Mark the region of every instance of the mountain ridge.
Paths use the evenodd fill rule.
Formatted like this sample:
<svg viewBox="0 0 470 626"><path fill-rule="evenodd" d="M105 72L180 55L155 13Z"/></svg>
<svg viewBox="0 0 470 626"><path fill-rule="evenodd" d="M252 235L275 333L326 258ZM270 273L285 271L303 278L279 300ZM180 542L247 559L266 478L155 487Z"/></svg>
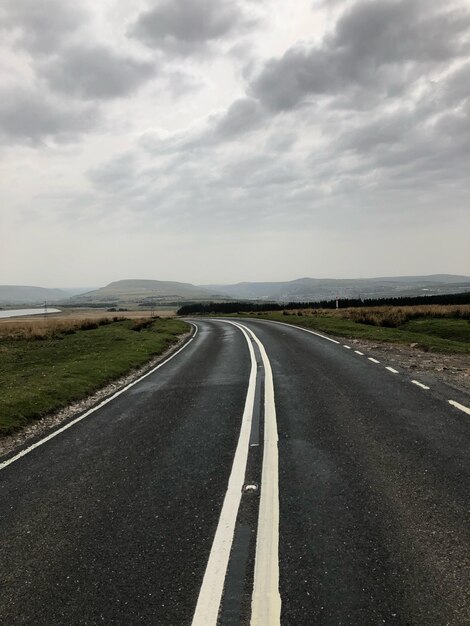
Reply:
<svg viewBox="0 0 470 626"><path fill-rule="evenodd" d="M0 285L0 305L52 303L84 306L88 303L102 303L106 305L129 302L147 304L221 299L260 300L282 302L295 301L314 301L338 298L371 298L443 294L470 290L470 277L450 274L433 274L435 275L336 279L303 277L289 281L242 282L231 284L215 284L199 285L176 281L167 281L148 279L125 279L114 281L102 287L71 296L68 288L58 289L12 285Z"/></svg>

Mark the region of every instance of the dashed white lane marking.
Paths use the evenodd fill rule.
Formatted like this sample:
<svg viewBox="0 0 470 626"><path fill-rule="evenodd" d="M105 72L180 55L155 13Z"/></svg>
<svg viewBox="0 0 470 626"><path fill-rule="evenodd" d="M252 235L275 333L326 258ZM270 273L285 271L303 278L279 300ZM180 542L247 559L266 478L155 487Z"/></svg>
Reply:
<svg viewBox="0 0 470 626"><path fill-rule="evenodd" d="M110 402L149 376L162 367L190 345L197 335L198 329L196 324L190 322L195 329L194 335L180 348L161 363L156 366L136 380L130 383L94 407L90 409L83 414L27 448L23 449L16 455L5 461L0 464L0 470L1 470L23 457L32 451L55 437L84 419Z"/></svg>
<svg viewBox="0 0 470 626"><path fill-rule="evenodd" d="M389 366L386 366L386 368L384 368L391 372L395 374L396 374L400 373L395 369Z"/></svg>
<svg viewBox="0 0 470 626"><path fill-rule="evenodd" d="M466 407L466 406L459 403L455 401L451 400L448 400L449 404L462 411L469 415L470 415L470 408Z"/></svg>
<svg viewBox="0 0 470 626"><path fill-rule="evenodd" d="M426 390L428 390L431 388L421 383L420 382L415 380L411 380L412 383Z"/></svg>
<svg viewBox="0 0 470 626"><path fill-rule="evenodd" d="M257 368L256 358L252 344L244 327L232 322L227 322L241 330L247 342L251 360L251 369L248 388L240 432L227 489L205 572L191 626L216 626L230 555L238 512L242 494L245 478L256 386Z"/></svg>
<svg viewBox="0 0 470 626"><path fill-rule="evenodd" d="M381 362L375 359L376 358L369 357L368 356L368 360L369 360L374 363L378 364Z"/></svg>
<svg viewBox="0 0 470 626"><path fill-rule="evenodd" d="M343 347L349 350L351 349L351 347L347 345L344 344Z"/></svg>
<svg viewBox="0 0 470 626"><path fill-rule="evenodd" d="M359 355L362 356L364 356L364 353L360 352L362 351L355 350L354 352Z"/></svg>

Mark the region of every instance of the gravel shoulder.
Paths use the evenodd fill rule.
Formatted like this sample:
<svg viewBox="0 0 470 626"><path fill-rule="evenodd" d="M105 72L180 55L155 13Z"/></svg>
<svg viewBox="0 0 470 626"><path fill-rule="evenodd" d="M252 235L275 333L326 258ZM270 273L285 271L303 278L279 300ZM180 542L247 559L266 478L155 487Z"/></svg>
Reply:
<svg viewBox="0 0 470 626"><path fill-rule="evenodd" d="M416 376L423 374L429 379L437 382L444 383L462 392L470 394L470 355L448 354L429 352L423 351L417 344L405 345L393 343L379 343L365 340L351 339L347 341L357 349L362 350L382 361L387 365L400 367L411 375Z"/></svg>

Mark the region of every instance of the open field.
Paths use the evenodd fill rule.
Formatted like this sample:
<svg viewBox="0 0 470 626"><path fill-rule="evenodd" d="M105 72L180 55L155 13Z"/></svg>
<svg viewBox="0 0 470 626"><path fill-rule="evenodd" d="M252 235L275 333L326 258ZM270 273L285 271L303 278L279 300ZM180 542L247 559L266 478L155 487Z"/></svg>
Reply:
<svg viewBox="0 0 470 626"><path fill-rule="evenodd" d="M106 321L114 321L130 319L134 320L154 318L170 319L174 317L174 310L160 310L156 312L146 311L119 311L115 312L98 309L78 309L65 309L59 313L43 316L39 315L0 319L0 338L17 337L31 338L49 336L79 329L82 324L93 323L104 325Z"/></svg>
<svg viewBox="0 0 470 626"><path fill-rule="evenodd" d="M72 317L68 319L52 319L26 321L6 322L0 326L0 435L11 433L32 421L84 397L131 370L144 364L170 347L183 334L188 331L188 325L177 319L143 319L141 314L138 319L118 320L98 318L83 320Z"/></svg>
<svg viewBox="0 0 470 626"><path fill-rule="evenodd" d="M52 313L45 316L36 315L34 316L24 316L12 318L0 318L0 331L4 325L26 322L31 322L35 324L41 324L50 320L70 320L103 319L101 318L112 319L116 317L122 319L126 319L147 318L152 316L152 311L146 310L108 311L104 309L76 307L78 308L63 308L60 313ZM153 309L153 315L162 318L168 318L175 316L175 309Z"/></svg>

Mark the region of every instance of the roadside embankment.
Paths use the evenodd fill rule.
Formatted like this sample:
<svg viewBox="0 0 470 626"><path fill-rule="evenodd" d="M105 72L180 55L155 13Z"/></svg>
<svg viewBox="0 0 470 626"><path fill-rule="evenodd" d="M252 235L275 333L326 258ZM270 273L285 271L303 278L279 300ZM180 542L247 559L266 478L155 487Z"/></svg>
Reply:
<svg viewBox="0 0 470 626"><path fill-rule="evenodd" d="M72 403L81 401L117 379L145 365L161 356L189 331L189 325L180 320L169 319L121 320L123 319L84 320L67 323L52 320L37 327L19 323L0 327L0 437L16 432L32 422L66 407Z"/></svg>

